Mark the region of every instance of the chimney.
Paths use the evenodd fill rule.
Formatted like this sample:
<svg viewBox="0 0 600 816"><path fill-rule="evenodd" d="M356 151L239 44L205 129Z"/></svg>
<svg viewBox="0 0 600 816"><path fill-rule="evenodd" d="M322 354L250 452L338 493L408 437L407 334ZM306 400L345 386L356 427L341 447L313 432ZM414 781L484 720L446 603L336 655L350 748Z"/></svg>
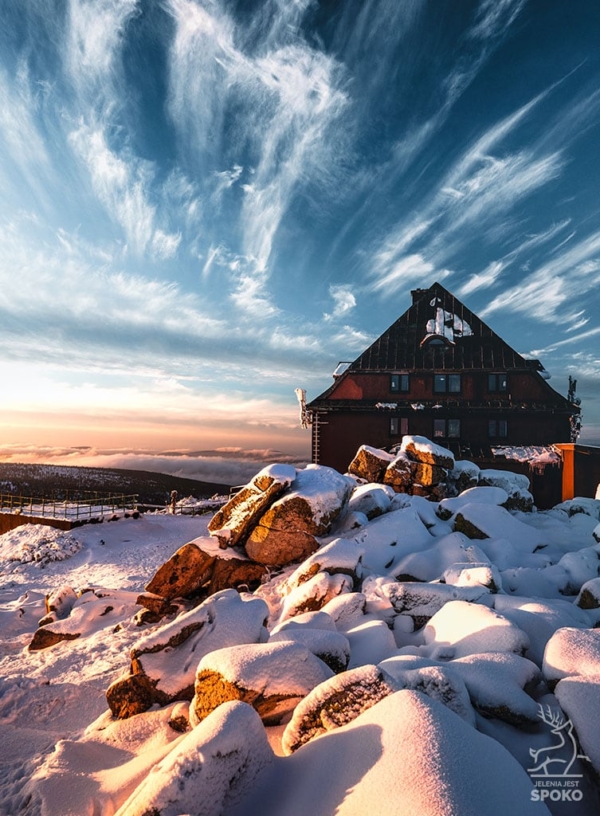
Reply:
<svg viewBox="0 0 600 816"><path fill-rule="evenodd" d="M426 294L431 290L428 289L417 289L411 290L412 302L412 306Z"/></svg>

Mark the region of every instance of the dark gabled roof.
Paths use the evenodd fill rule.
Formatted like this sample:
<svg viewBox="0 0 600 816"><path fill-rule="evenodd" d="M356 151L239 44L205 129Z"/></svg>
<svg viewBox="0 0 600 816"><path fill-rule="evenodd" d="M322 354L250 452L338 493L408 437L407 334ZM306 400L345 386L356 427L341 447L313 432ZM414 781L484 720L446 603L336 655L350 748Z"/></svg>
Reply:
<svg viewBox="0 0 600 816"><path fill-rule="evenodd" d="M500 371L521 370L541 367L537 361L527 361L498 336L478 317L439 283L435 283L429 289L413 291L414 304L350 365L349 371L437 370L469 370L496 369Z"/></svg>
<svg viewBox="0 0 600 816"><path fill-rule="evenodd" d="M521 371L543 372L543 365L537 360L528 360L521 356L460 301L437 282L429 288L412 291L413 305L368 348L352 362L328 389L309 403L308 409L343 404L338 400L329 400L339 381L355 372L365 373L415 371L470 371L477 370L502 372ZM565 398L545 383L552 402L561 402L563 409L578 410Z"/></svg>

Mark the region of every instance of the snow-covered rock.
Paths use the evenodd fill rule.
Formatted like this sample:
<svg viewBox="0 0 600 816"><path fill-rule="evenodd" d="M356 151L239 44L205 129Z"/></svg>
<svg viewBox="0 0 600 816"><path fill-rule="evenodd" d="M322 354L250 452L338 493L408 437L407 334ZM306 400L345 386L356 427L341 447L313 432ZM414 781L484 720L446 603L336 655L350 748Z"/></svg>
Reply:
<svg viewBox="0 0 600 816"><path fill-rule="evenodd" d="M283 734L282 747L286 754L290 755L303 745L315 737L338 728L351 722L363 712L374 705L382 699L398 689L387 673L375 665L365 664L323 682L317 686L298 704Z"/></svg>
<svg viewBox="0 0 600 816"><path fill-rule="evenodd" d="M272 566L282 566L305 558L319 548L316 537L325 535L346 506L352 489L350 480L331 468L309 464L304 470L300 470L290 488L263 513L246 541L246 551L250 558L259 563Z"/></svg>
<svg viewBox="0 0 600 816"><path fill-rule="evenodd" d="M583 609L595 609L600 608L600 577L596 577L583 583L575 602L576 605Z"/></svg>
<svg viewBox="0 0 600 816"><path fill-rule="evenodd" d="M354 489L348 504L348 508L350 512L359 512L364 514L370 520L388 511L394 492L392 488L386 485L367 483Z"/></svg>
<svg viewBox="0 0 600 816"><path fill-rule="evenodd" d="M110 685L107 694L108 705L115 716L125 718L145 710L155 702L164 705L175 699L192 699L196 669L199 659L213 650L235 645L256 643L267 638L264 622L268 615L268 607L260 598L243 597L231 588L214 595L195 608L140 639L131 650L131 673Z"/></svg>
<svg viewBox="0 0 600 816"><path fill-rule="evenodd" d="M350 658L350 645L348 639L341 632L309 628L309 626L300 626L281 629L270 637L269 642L291 642L300 643L332 669L336 674L347 669Z"/></svg>
<svg viewBox="0 0 600 816"><path fill-rule="evenodd" d="M240 700L253 706L266 724L277 724L316 686L333 675L333 671L300 642L282 641L234 646L213 651L205 655L198 665L194 689L195 693L190 708L192 725L196 725L222 704L231 700Z"/></svg>
<svg viewBox="0 0 600 816"><path fill-rule="evenodd" d="M401 450L406 453L416 461L446 469L452 470L455 465L455 459L453 453L449 450L433 442L425 437L405 435L402 440Z"/></svg>
<svg viewBox="0 0 600 816"><path fill-rule="evenodd" d="M397 563L391 574L400 581L434 581L439 579L456 563L490 563L483 550L474 542L461 533L456 532L431 539L433 543L428 547L406 555Z"/></svg>
<svg viewBox="0 0 600 816"><path fill-rule="evenodd" d="M532 784L523 768L498 742L478 732L446 707L418 692L403 690L387 696L347 725L324 735L297 750L291 757L278 759L267 768L241 806L233 809L228 816L245 816L250 813L259 813L263 816L281 816L281 802L285 794L285 816L327 816L335 812L337 816L354 816L373 812L374 803L381 803L385 793L385 803L376 806L388 813L434 816L457 814L464 816L505 816L508 812L526 816L550 816L545 804L531 800Z"/></svg>
<svg viewBox="0 0 600 816"><path fill-rule="evenodd" d="M394 456L382 450L366 445L361 445L348 468L348 472L353 475L365 480L367 483L380 482L387 467L394 460Z"/></svg>
<svg viewBox="0 0 600 816"><path fill-rule="evenodd" d="M383 594L388 597L393 608L399 615L408 615L413 619L415 628L421 627L442 609L444 605L454 601L471 602L478 601L490 592L489 588L481 585L460 587L449 584L408 582L391 582L383 585L382 590Z"/></svg>
<svg viewBox="0 0 600 816"><path fill-rule="evenodd" d="M590 761L596 773L600 778L600 673L584 676L571 676L560 680L554 691L561 707L573 725L580 745L583 752Z"/></svg>
<svg viewBox="0 0 600 816"><path fill-rule="evenodd" d="M144 816L149 813L164 816L179 816L185 812L197 816L218 816L243 799L255 781L260 771L273 761L274 756L268 742L265 730L258 715L251 707L241 702L227 702L184 737L149 774L118 811L118 816Z"/></svg>
<svg viewBox="0 0 600 816"><path fill-rule="evenodd" d="M463 491L459 496L443 499L439 504L438 515L444 519L449 519L466 505L471 503L489 505L504 506L508 500L508 494L503 488L490 486L476 486Z"/></svg>
<svg viewBox="0 0 600 816"><path fill-rule="evenodd" d="M471 603L461 600L454 600L445 604L430 620L426 625L423 633L427 654L436 659L453 659L489 652L512 652L523 655L530 645L528 637L521 629L506 618L491 609L478 603Z"/></svg>
<svg viewBox="0 0 600 816"><path fill-rule="evenodd" d="M267 507L296 479L296 469L290 465L274 464L264 468L241 490L213 516L208 526L209 532L218 539L219 543L225 547L242 543Z"/></svg>
<svg viewBox="0 0 600 816"><path fill-rule="evenodd" d="M287 586L292 589L301 585L320 572L326 572L330 575L341 574L348 575L354 584L358 579L358 570L360 561L365 549L354 540L339 538L320 548L317 552L305 559L287 580Z"/></svg>
<svg viewBox="0 0 600 816"><path fill-rule="evenodd" d="M585 677L600 675L600 630L592 629L578 629L570 627L566 627L556 631L549 640L545 649L542 669L545 677L551 687L563 678L571 676L581 676Z"/></svg>

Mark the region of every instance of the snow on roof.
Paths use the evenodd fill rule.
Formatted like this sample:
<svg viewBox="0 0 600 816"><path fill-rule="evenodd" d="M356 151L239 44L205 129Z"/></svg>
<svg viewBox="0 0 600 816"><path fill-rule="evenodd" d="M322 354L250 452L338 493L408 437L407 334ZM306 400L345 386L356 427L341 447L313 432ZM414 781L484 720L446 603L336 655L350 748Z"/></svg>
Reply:
<svg viewBox="0 0 600 816"><path fill-rule="evenodd" d="M425 340L429 337L442 337L453 344L458 338L472 336L473 332L467 321L452 313L440 307L441 300L436 297L429 304L436 307L435 317L427 321L426 328L427 334Z"/></svg>

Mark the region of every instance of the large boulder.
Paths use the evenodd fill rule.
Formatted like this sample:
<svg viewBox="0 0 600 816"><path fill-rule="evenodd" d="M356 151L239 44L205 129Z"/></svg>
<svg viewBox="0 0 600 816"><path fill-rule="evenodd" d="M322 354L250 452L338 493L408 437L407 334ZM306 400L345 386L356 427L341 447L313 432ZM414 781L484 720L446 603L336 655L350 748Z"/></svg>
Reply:
<svg viewBox="0 0 600 816"><path fill-rule="evenodd" d="M211 537L201 537L184 545L171 556L158 570L146 587L147 591L169 600L178 597L187 597L196 595L201 591L211 595L223 589L232 588L252 591L258 587L267 568L253 562L244 554L231 549L223 550Z"/></svg>
<svg viewBox="0 0 600 816"><path fill-rule="evenodd" d="M199 590L210 578L215 559L214 554L207 553L194 542L189 542L180 547L167 561L163 563L145 587L146 591L170 600L174 598L188 596Z"/></svg>
<svg viewBox="0 0 600 816"><path fill-rule="evenodd" d="M347 724L388 695L392 694L397 688L391 677L383 670L374 665L364 665L327 680L318 685L298 704L284 732L282 746L285 753L289 755L315 737Z"/></svg>
<svg viewBox="0 0 600 816"><path fill-rule="evenodd" d="M241 596L232 588L216 594L195 608L140 639L131 650L131 669L129 674L114 682L107 691L108 704L115 717L126 718L145 710L155 703L163 706L175 700L191 699L194 692L195 670L199 660L210 651L228 646L260 642L268 637L264 624L269 612L266 603L258 598Z"/></svg>
<svg viewBox="0 0 600 816"><path fill-rule="evenodd" d="M195 683L195 693L191 706L191 724L197 725L224 702L238 700L248 703L258 712L265 724L271 725L279 723L313 688L333 675L332 670L301 643L284 641L228 647L211 652L203 657L198 666Z"/></svg>
<svg viewBox="0 0 600 816"><path fill-rule="evenodd" d="M587 676L600 675L600 629L580 629L569 627L558 629L547 643L543 660L543 673L550 687L554 687L558 681L571 676Z"/></svg>
<svg viewBox="0 0 600 816"><path fill-rule="evenodd" d="M318 544L316 537L325 535L347 504L352 488L350 480L331 468L315 465L310 465L298 473L290 489L262 515L246 542L246 551L249 557L258 563L270 566L281 566L302 560L317 550Z"/></svg>
<svg viewBox="0 0 600 816"><path fill-rule="evenodd" d="M387 468L394 459L394 455L367 445L362 445L358 450L354 458L347 469L349 473L360 478L370 483L383 481L383 476Z"/></svg>
<svg viewBox="0 0 600 816"><path fill-rule="evenodd" d="M381 591L389 600L394 609L398 614L410 616L413 620L415 628L420 628L432 618L445 604L456 601L472 603L481 600L490 590L484 586L454 586L450 584L409 582L395 582L383 584Z"/></svg>
<svg viewBox="0 0 600 816"><path fill-rule="evenodd" d="M387 467L383 476L383 483L389 486L397 493L405 493L413 482L416 465L414 461L410 459L406 453L400 452Z"/></svg>
<svg viewBox="0 0 600 816"><path fill-rule="evenodd" d="M432 442L425 437L419 436L413 436L405 435L402 441L401 450L408 454L414 461L431 465L450 470L454 469L455 461L453 453L449 450Z"/></svg>
<svg viewBox="0 0 600 816"><path fill-rule="evenodd" d="M290 465L274 464L263 469L225 505L216 513L209 523L208 528L210 534L216 537L223 548L242 543L263 513L272 503L296 478L296 469Z"/></svg>
<svg viewBox="0 0 600 816"><path fill-rule="evenodd" d="M119 816L178 816L183 813L210 816L227 811L244 797L261 770L273 761L274 756L268 742L265 730L256 712L249 706L239 702L231 702L223 705L201 724L190 732L153 768L119 810Z"/></svg>

